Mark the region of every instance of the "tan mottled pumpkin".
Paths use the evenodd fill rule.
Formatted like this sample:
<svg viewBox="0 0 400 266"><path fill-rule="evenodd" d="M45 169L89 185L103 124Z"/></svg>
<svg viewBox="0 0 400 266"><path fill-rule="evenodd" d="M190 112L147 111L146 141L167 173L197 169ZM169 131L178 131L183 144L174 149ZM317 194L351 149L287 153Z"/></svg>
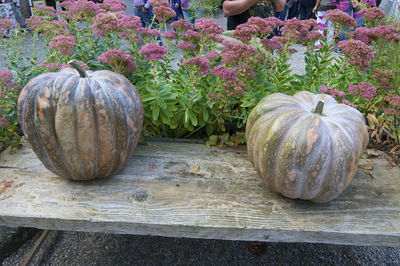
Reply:
<svg viewBox="0 0 400 266"><path fill-rule="evenodd" d="M250 114L246 126L246 138L249 158L258 173L272 190L276 191L290 198L296 198L320 202L327 202L337 197L350 184L356 173L359 160L368 143L368 135L364 117L358 110L349 106L337 103L333 97L324 94L316 95L309 92L300 92L293 96L289 96L279 93L273 94L263 98Z"/></svg>
<svg viewBox="0 0 400 266"><path fill-rule="evenodd" d="M105 177L116 173L121 169L134 150L141 135L144 114L143 106L138 92L125 76L109 71L85 71L75 62L71 62L72 68L66 68L57 73L44 73L32 79L23 89L18 99L18 114L22 129L37 156L48 169L60 176L75 180L89 180L98 177Z"/></svg>

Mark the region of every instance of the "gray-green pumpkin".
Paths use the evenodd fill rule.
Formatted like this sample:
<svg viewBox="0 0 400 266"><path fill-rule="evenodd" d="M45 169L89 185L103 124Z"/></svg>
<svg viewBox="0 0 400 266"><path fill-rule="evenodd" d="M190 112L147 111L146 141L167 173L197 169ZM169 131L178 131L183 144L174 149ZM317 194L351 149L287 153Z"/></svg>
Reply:
<svg viewBox="0 0 400 266"><path fill-rule="evenodd" d="M85 71L72 61L75 68L66 68L57 73L52 72L42 74L32 79L23 89L18 99L18 116L23 131L34 151L46 168L60 176L75 180L88 180L96 178L109 176L119 171L132 154L141 136L143 121L143 106L138 92L128 79L121 75L110 71Z"/></svg>
<svg viewBox="0 0 400 266"><path fill-rule="evenodd" d="M352 181L356 173L359 160L368 143L368 133L364 118L360 112L354 108L343 104L338 104L334 98L324 94L316 95L304 91L292 96L276 93L263 98L250 114L246 126L246 138L249 158L258 173L271 189L287 197L309 200L317 202L327 202L339 196ZM319 102L324 104L316 108Z"/></svg>

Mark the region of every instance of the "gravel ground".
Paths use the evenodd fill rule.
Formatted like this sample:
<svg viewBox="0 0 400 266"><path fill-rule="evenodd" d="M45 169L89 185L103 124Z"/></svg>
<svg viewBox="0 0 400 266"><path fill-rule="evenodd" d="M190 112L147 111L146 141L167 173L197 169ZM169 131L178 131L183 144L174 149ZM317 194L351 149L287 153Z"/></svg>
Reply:
<svg viewBox="0 0 400 266"><path fill-rule="evenodd" d="M396 265L400 265L400 249L387 247L368 247L319 244L283 243L267 243L257 247L261 250L257 255L250 251L249 242L239 241L231 241L186 239L146 236L117 235L98 233L89 233L52 231L48 237L33 261L33 265L265 265ZM34 239L27 242L16 252L3 261L3 266L20 265L31 249L39 235Z"/></svg>
<svg viewBox="0 0 400 266"><path fill-rule="evenodd" d="M400 248L382 247L345 246L338 245L295 243L271 243L255 244L250 242L172 238L149 236L116 235L100 233L91 233L56 231L52 231L35 257L33 263L35 265L203 265L207 264L216 265L348 265L400 265ZM15 252L6 258L0 265L20 265L32 248L35 242L41 234L37 234L34 238L26 242ZM298 53L294 54L291 61L293 72L298 73L304 73L304 47L296 46ZM0 227L0 244L3 240L4 233L16 231L12 228ZM221 11L216 18L220 25L227 26ZM29 55L32 49L28 40L22 53ZM127 13L133 14L132 7L128 4ZM44 50L37 45L38 54L42 54ZM0 60L0 70L5 68L4 62Z"/></svg>

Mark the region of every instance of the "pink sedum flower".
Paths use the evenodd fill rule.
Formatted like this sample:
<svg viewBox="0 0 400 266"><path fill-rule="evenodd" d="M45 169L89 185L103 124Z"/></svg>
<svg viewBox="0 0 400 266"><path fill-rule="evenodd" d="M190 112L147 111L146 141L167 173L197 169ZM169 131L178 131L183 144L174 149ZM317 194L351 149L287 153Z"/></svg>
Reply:
<svg viewBox="0 0 400 266"><path fill-rule="evenodd" d="M212 51L206 54L205 55L206 58L209 59L214 59L218 57L219 57L219 53L215 51Z"/></svg>
<svg viewBox="0 0 400 266"><path fill-rule="evenodd" d="M180 20L172 22L171 24L171 28L172 27L178 30L193 30L193 27L191 23L183 19L180 19Z"/></svg>
<svg viewBox="0 0 400 266"><path fill-rule="evenodd" d="M209 73L210 62L205 58L199 57L191 57L193 58L189 58L183 61L181 65L183 66L188 65L192 65L198 67L203 75Z"/></svg>
<svg viewBox="0 0 400 266"><path fill-rule="evenodd" d="M183 37L184 40L196 42L201 40L201 34L198 32L191 30L187 30Z"/></svg>
<svg viewBox="0 0 400 266"><path fill-rule="evenodd" d="M368 45L363 42L359 40L347 40L339 42L338 47L345 55L347 62L352 65L357 65L359 66L361 70L365 70L369 68L369 64L370 60L375 56L372 53L371 49Z"/></svg>
<svg viewBox="0 0 400 266"><path fill-rule="evenodd" d="M139 54L143 56L145 56L145 60L148 61L155 61L160 59L164 59L165 54L167 53L167 49L164 47L156 43L147 43L140 49Z"/></svg>
<svg viewBox="0 0 400 266"><path fill-rule="evenodd" d="M363 98L369 100L373 99L377 95L377 91L375 87L371 84L368 82L361 82L356 85L349 85L347 89L351 95L359 95Z"/></svg>
<svg viewBox="0 0 400 266"><path fill-rule="evenodd" d="M123 14L117 23L118 23L118 28L132 30L136 30L142 26L141 18L137 16L133 15L129 15Z"/></svg>
<svg viewBox="0 0 400 266"><path fill-rule="evenodd" d="M137 33L142 35L144 36L151 37L155 37L159 36L160 32L159 31L155 29L151 29L143 27L141 27L137 29Z"/></svg>
<svg viewBox="0 0 400 266"><path fill-rule="evenodd" d="M355 19L344 12L338 9L334 9L332 10L328 10L326 15L322 16L327 20L334 22L335 22L344 26L351 26L355 27L357 26L357 22Z"/></svg>
<svg viewBox="0 0 400 266"><path fill-rule="evenodd" d="M116 72L126 74L134 72L137 70L137 67L133 56L121 50L116 49L112 49L105 52L98 57L98 61L104 63L106 63L111 66L112 69Z"/></svg>
<svg viewBox="0 0 400 266"><path fill-rule="evenodd" d="M384 12L381 8L376 7L373 7L369 8L365 8L360 11L361 14L363 14L365 20L370 21L372 21L384 18L385 17L385 13Z"/></svg>
<svg viewBox="0 0 400 266"><path fill-rule="evenodd" d="M116 0L104 0L102 4L101 3L101 7L107 10L119 12L117 11L125 11L127 6L126 5L124 2Z"/></svg>
<svg viewBox="0 0 400 266"><path fill-rule="evenodd" d="M213 68L212 73L216 75L218 77L224 80L232 80L236 79L236 72L232 69L225 67L221 65L219 65Z"/></svg>
<svg viewBox="0 0 400 266"><path fill-rule="evenodd" d="M70 18L78 20L84 20L89 18L93 18L100 12L100 8L98 5L91 1L83 0L79 0L72 3L74 4L69 5L67 16Z"/></svg>
<svg viewBox="0 0 400 266"><path fill-rule="evenodd" d="M219 25L213 20L208 18L200 18L195 21L195 29L202 33L211 34L220 34L224 32L223 28Z"/></svg>
<svg viewBox="0 0 400 266"><path fill-rule="evenodd" d="M222 60L221 58L222 63L229 65L236 65L242 61L244 61L256 55L257 54L257 50L255 47L240 43L238 43L231 41L224 40L223 43L224 47L223 48L223 53Z"/></svg>
<svg viewBox="0 0 400 266"><path fill-rule="evenodd" d="M261 42L266 50L270 50L272 51L276 50L283 51L284 49L283 45L281 43L274 39L262 39Z"/></svg>
<svg viewBox="0 0 400 266"><path fill-rule="evenodd" d="M177 37L177 33L174 31L170 31L168 32L162 32L162 36L165 38L170 39L176 39Z"/></svg>
<svg viewBox="0 0 400 266"><path fill-rule="evenodd" d="M186 51L190 50L194 50L195 49L195 45L191 42L183 42L179 43L176 47L182 50Z"/></svg>
<svg viewBox="0 0 400 266"><path fill-rule="evenodd" d="M168 7L163 6L153 7L153 12L159 22L164 22L176 16L176 14L174 10L168 6Z"/></svg>
<svg viewBox="0 0 400 266"><path fill-rule="evenodd" d="M147 2L149 3L149 4L154 7L169 7L169 3L168 0L151 0Z"/></svg>
<svg viewBox="0 0 400 266"><path fill-rule="evenodd" d="M117 13L107 12L105 13L101 13L97 14L94 20L94 24L92 26L92 30L93 34L97 37L100 37L105 35L111 32L116 32L120 30L120 26L119 20L124 17L122 13Z"/></svg>
<svg viewBox="0 0 400 266"><path fill-rule="evenodd" d="M70 56L74 53L73 49L76 43L74 36L68 36L60 35L55 37L54 37L50 40L49 49L51 50L55 50L59 51L62 55L69 56Z"/></svg>
<svg viewBox="0 0 400 266"><path fill-rule="evenodd" d="M43 17L47 17L54 18L58 15L56 15L56 10L52 7L44 5L42 5L38 4L40 5L35 5L34 9L33 7L34 15Z"/></svg>
<svg viewBox="0 0 400 266"><path fill-rule="evenodd" d="M0 38L2 38L5 30L10 30L12 26L13 22L11 20L7 19L0 19Z"/></svg>

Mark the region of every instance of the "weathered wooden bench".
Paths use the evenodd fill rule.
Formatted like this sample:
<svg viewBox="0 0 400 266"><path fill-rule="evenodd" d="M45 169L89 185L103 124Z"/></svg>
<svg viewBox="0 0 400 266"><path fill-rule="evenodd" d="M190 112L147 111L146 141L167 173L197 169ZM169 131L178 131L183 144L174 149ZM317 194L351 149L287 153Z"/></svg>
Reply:
<svg viewBox="0 0 400 266"><path fill-rule="evenodd" d="M245 147L233 148L208 148L202 144L153 142L146 145L139 145L126 167L118 174L112 177L88 182L73 182L58 177L44 168L28 145L12 154L7 150L0 154L0 224L7 226L21 226L45 229L182 237L281 242L300 242L400 246L400 169L388 162L383 154L370 160L375 164L372 171L359 170L352 184L339 198L330 203L320 204L288 199L267 190L248 160Z"/></svg>

